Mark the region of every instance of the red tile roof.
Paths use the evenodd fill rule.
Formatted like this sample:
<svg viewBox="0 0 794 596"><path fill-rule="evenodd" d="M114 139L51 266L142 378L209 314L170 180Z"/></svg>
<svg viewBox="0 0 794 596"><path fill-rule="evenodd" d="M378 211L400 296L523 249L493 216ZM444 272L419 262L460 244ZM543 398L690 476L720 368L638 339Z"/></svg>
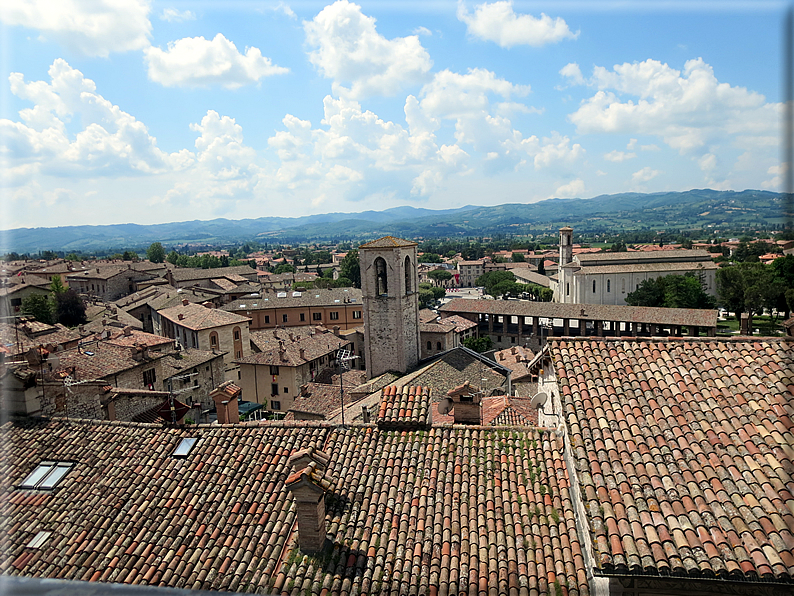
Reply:
<svg viewBox="0 0 794 596"><path fill-rule="evenodd" d="M0 431L6 451L0 463L0 511L4 520L4 539L0 548L0 574L201 589L289 594L294 590L340 594L408 593L413 594L589 594L560 438L533 430L506 432L481 427L434 429L425 432L389 433L369 427L334 427L319 423L212 425L172 428L142 424L57 420L4 425ZM291 455L309 447L324 450L331 458L322 478L331 480L326 498L326 532L332 547L317 557L304 556L297 548L296 509L285 483L294 471L288 463ZM15 487L44 459L75 462L58 487L50 492L20 491ZM171 457L181 438L199 437L187 458ZM53 533L38 550L25 546L40 529Z"/></svg>
<svg viewBox="0 0 794 596"><path fill-rule="evenodd" d="M430 423L429 409L431 397L431 391L429 387L413 386L407 386L399 387L393 385L383 388L377 423L380 429L420 429L429 427Z"/></svg>
<svg viewBox="0 0 794 596"><path fill-rule="evenodd" d="M551 341L551 350L593 543L599 574L666 575L794 583L794 354L791 344L785 341L749 340L605 341Z"/></svg>

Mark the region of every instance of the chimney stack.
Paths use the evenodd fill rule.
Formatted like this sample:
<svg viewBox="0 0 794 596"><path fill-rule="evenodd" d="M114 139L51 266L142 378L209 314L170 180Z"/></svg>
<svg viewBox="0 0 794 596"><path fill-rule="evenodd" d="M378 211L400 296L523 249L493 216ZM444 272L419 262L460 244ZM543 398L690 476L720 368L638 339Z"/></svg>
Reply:
<svg viewBox="0 0 794 596"><path fill-rule="evenodd" d="M182 304L183 306L187 306L189 304L189 300L187 298L183 298L182 300Z"/></svg>
<svg viewBox="0 0 794 596"><path fill-rule="evenodd" d="M452 399L453 405L454 422L457 424L473 424L477 425L481 424L481 396L473 391L468 380L465 383L449 391L448 396Z"/></svg>
<svg viewBox="0 0 794 596"><path fill-rule="evenodd" d="M123 328L123 332L124 336L128 336L128 337L132 335L132 327L128 325Z"/></svg>
<svg viewBox="0 0 794 596"><path fill-rule="evenodd" d="M217 415L219 424L234 424L239 422L239 413L238 398L243 390L231 381L226 381L213 390L210 395L216 406Z"/></svg>
<svg viewBox="0 0 794 596"><path fill-rule="evenodd" d="M305 349L301 347L300 349L299 347L299 356L301 359L305 359Z"/></svg>
<svg viewBox="0 0 794 596"><path fill-rule="evenodd" d="M284 487L291 492L295 500L297 512L298 540L300 549L305 553L316 553L322 550L326 539L325 502L325 495L327 483L317 469L317 465L313 462L306 467L288 477Z"/></svg>
<svg viewBox="0 0 794 596"><path fill-rule="evenodd" d="M178 313L178 320L180 320L180 321L184 319L184 314L180 313Z"/></svg>

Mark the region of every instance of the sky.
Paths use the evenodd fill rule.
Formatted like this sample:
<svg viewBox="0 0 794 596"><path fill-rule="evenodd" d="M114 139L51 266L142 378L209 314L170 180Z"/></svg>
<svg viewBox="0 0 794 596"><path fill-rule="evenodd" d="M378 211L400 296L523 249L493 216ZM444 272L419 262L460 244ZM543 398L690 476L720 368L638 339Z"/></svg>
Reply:
<svg viewBox="0 0 794 596"><path fill-rule="evenodd" d="M551 2L435 0L300 2L112 0L5 0L0 7L0 148L2 229L124 223L151 223L380 210L403 205L433 209L534 202L550 198L587 198L611 193L681 191L694 188L782 190L783 20L789 4L781 2L658 2L641 0L614 2Z"/></svg>

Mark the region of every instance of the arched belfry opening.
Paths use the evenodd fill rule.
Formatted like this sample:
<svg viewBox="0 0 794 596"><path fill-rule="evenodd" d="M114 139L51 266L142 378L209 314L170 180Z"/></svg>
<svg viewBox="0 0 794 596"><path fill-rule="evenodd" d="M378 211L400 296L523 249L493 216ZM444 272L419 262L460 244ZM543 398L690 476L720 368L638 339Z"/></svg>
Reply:
<svg viewBox="0 0 794 596"><path fill-rule="evenodd" d="M385 260L379 257L374 260L376 281L376 294L379 296L388 295L388 287L387 268Z"/></svg>
<svg viewBox="0 0 794 596"><path fill-rule="evenodd" d="M411 260L409 256L405 256L404 266L405 288L405 293L409 294L413 292L412 282L413 284L413 270Z"/></svg>

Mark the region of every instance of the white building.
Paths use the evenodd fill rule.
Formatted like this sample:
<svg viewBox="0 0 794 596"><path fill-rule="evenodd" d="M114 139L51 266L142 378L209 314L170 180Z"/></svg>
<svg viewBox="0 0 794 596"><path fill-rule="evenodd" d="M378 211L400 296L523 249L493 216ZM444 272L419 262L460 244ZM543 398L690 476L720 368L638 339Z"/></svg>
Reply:
<svg viewBox="0 0 794 596"><path fill-rule="evenodd" d="M560 233L560 266L556 283L551 284L554 291L554 301L563 303L584 304L602 304L625 305L626 295L636 290L642 281L669 275L682 275L693 273L700 279L706 292L711 295L716 296L715 273L719 266L711 260L712 255L704 250L675 250L646 252L591 253L573 256L571 248L572 228L561 228Z"/></svg>

